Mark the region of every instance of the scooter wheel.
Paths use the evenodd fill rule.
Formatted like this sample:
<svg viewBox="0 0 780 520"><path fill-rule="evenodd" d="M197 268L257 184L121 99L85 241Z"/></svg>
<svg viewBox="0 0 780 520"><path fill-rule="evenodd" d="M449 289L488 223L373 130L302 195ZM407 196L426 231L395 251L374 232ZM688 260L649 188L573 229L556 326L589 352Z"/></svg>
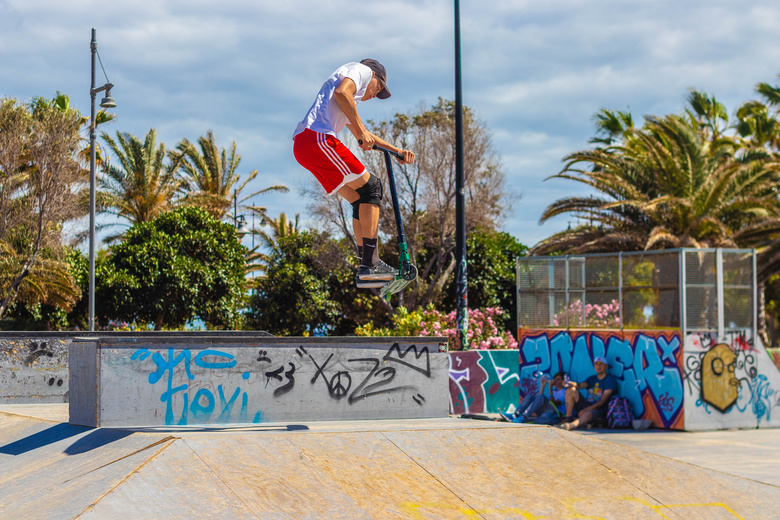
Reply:
<svg viewBox="0 0 780 520"><path fill-rule="evenodd" d="M417 270L416 266L410 264L401 274L402 278L407 281L412 281L416 279L417 275Z"/></svg>

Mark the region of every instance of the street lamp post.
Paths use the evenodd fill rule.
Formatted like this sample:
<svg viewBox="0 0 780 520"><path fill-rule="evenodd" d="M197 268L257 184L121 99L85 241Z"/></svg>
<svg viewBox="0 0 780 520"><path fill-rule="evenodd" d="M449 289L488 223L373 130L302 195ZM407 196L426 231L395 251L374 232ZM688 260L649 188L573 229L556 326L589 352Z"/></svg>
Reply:
<svg viewBox="0 0 780 520"><path fill-rule="evenodd" d="M463 113L462 100L461 67L460 16L459 0L454 0L455 18L455 125L456 207L456 249L455 254L457 263L456 274L456 298L457 310L456 314L457 344L458 349L464 349L468 347L468 308L467 297L468 293L467 274L467 245L465 211L465 182L464 159Z"/></svg>
<svg viewBox="0 0 780 520"><path fill-rule="evenodd" d="M91 105L90 128L90 219L89 242L89 290L88 315L89 331L93 332L95 328L95 235L96 183L95 167L96 159L95 141L96 137L95 125L96 113L95 104L96 94L105 90L106 94L99 105L104 108L112 108L116 106L115 100L111 96L111 89L114 85L108 81L102 86L96 88L95 81L97 48L96 37L96 31L93 27L91 34L91 85L90 89Z"/></svg>
<svg viewBox="0 0 780 520"><path fill-rule="evenodd" d="M247 229L246 222L244 215L238 215L237 208L237 190L234 189L234 225L236 229L239 240L249 233L249 230Z"/></svg>

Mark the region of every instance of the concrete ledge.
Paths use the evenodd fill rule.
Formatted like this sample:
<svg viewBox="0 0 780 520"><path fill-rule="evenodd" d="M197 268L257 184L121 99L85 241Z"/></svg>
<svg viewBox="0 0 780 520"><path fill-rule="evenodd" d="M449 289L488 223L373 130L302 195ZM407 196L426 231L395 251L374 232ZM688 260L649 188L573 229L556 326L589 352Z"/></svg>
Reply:
<svg viewBox="0 0 780 520"><path fill-rule="evenodd" d="M0 335L0 404L64 403L68 401L68 349L71 339L43 333L27 334L18 335L4 334Z"/></svg>
<svg viewBox="0 0 780 520"><path fill-rule="evenodd" d="M449 405L447 345L445 338L299 338L214 336L206 337L187 337L180 335L74 337L70 352L70 424L107 427L281 422L286 421L396 419L447 417Z"/></svg>
<svg viewBox="0 0 780 520"><path fill-rule="evenodd" d="M0 331L0 404L20 404L67 403L69 399L68 352L73 338L91 334L83 331ZM228 336L236 338L274 337L265 331L185 331L177 332L139 331L134 332L118 331L98 332L98 337L117 338L131 337L136 338L183 338L179 341L207 341L211 338Z"/></svg>

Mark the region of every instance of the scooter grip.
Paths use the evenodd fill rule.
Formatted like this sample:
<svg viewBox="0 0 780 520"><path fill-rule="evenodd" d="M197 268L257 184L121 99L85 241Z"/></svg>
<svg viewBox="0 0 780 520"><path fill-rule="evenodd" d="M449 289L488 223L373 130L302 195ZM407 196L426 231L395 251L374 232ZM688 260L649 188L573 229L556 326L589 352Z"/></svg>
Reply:
<svg viewBox="0 0 780 520"><path fill-rule="evenodd" d="M376 144L372 145L372 149L376 150L380 150L388 153L392 155L401 160L405 160L403 154L393 151L387 149ZM363 141L359 139L358 142L362 147Z"/></svg>

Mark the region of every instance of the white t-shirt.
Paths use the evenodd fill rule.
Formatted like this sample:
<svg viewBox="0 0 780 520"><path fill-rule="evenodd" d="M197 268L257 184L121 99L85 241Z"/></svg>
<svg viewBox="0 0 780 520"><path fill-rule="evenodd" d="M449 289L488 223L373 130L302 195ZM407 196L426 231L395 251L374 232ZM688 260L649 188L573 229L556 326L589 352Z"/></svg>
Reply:
<svg viewBox="0 0 780 520"><path fill-rule="evenodd" d="M350 78L355 84L357 89L354 98L355 104L359 104L373 76L372 70L367 66L357 62L353 62L342 66L332 73L321 88L313 104L304 118L296 127L293 138L308 128L314 131L335 136L344 129L348 122L347 118L333 98L335 91L345 78Z"/></svg>

